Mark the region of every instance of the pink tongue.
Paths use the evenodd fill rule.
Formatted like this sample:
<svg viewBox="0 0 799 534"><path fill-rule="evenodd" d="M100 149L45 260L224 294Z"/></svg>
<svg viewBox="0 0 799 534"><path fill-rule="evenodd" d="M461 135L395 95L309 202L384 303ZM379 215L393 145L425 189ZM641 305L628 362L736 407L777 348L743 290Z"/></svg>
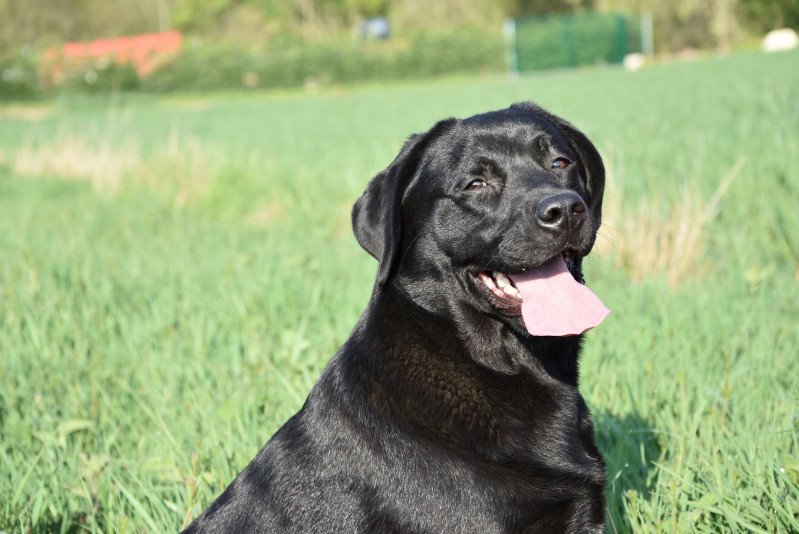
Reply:
<svg viewBox="0 0 799 534"><path fill-rule="evenodd" d="M600 324L610 312L593 292L575 280L569 271L561 255L558 255L550 261L530 271L510 277L523 296L522 315L526 328L531 335L542 336L568 336L580 334Z"/></svg>

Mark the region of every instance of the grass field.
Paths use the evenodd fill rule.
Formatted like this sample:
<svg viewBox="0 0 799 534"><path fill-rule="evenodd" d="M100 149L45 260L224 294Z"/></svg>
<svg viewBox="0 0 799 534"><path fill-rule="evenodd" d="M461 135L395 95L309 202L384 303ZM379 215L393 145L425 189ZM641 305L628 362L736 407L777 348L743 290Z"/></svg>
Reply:
<svg viewBox="0 0 799 534"><path fill-rule="evenodd" d="M614 313L588 337L582 363L582 390L594 413L600 446L608 461L608 530L614 532L799 532L799 54L747 55L657 66L634 74L611 68L544 73L516 79L466 79L302 93L156 98L147 97L73 98L37 106L0 106L0 532L170 532L196 516L300 405L328 359L347 336L368 299L377 263L358 248L349 228L349 209L369 178L391 160L405 137L448 115L464 116L531 98L577 124L597 143L608 165L607 218L596 253L587 260L587 281Z"/></svg>

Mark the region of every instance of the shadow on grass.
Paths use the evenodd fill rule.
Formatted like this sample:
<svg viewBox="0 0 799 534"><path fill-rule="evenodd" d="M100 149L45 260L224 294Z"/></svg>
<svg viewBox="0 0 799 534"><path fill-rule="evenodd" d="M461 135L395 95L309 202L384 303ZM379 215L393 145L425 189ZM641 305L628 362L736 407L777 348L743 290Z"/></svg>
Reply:
<svg viewBox="0 0 799 534"><path fill-rule="evenodd" d="M636 515L635 508L637 502L648 500L655 481L656 469L655 463L660 457L661 452L656 433L650 423L636 413L619 416L604 411L594 414L597 445L605 458L607 471L607 525L609 533L620 532L625 533L634 531L633 525L638 522L629 515Z"/></svg>

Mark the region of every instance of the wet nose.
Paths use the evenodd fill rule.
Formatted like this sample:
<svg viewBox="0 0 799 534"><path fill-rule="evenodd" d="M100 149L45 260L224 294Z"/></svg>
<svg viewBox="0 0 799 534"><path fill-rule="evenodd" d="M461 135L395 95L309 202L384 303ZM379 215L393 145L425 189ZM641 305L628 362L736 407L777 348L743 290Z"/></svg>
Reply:
<svg viewBox="0 0 799 534"><path fill-rule="evenodd" d="M541 199L536 206L535 211L536 220L539 226L550 229L559 229L574 228L583 222L587 217L587 206L577 193L573 192L562 192L547 196Z"/></svg>

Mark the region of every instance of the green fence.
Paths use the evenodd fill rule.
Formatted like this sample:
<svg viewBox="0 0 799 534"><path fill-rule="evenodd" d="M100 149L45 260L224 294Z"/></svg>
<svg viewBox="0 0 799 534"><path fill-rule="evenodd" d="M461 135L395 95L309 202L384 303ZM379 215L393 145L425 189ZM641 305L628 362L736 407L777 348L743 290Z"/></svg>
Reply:
<svg viewBox="0 0 799 534"><path fill-rule="evenodd" d="M509 20L506 26L510 70L519 72L593 64L610 63L620 63L626 54L633 52L639 52L641 48L640 25L636 19L616 13L580 12L568 14L533 17L521 17Z"/></svg>

